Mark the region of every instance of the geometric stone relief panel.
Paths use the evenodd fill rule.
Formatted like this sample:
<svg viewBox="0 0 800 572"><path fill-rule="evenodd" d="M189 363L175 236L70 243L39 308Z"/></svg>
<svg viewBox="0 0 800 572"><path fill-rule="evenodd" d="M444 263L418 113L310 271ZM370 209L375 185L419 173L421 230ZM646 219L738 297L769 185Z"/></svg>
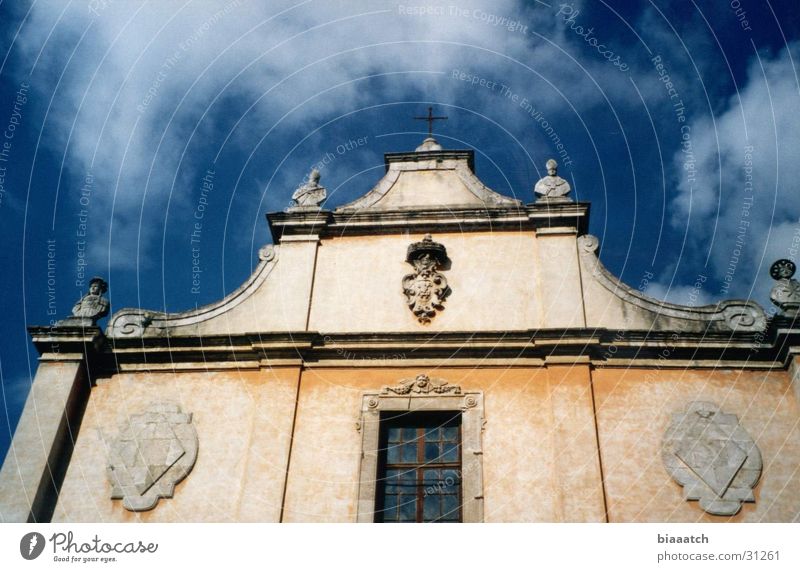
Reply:
<svg viewBox="0 0 800 572"><path fill-rule="evenodd" d="M192 424L192 413L183 413L178 405L166 402L157 402L150 405L144 412L132 415L122 424L118 435L110 446L107 470L107 475L112 486L111 499L122 499L124 508L130 511L146 511L155 508L160 498L173 498L175 485L185 478L193 468L198 455L198 436Z"/></svg>
<svg viewBox="0 0 800 572"><path fill-rule="evenodd" d="M759 480L762 469L762 459L758 447L739 422L736 415L724 413L714 403L698 401L688 403L686 410L673 415L671 424L665 432L662 443L662 460L667 471L675 481L682 485L685 499L691 501L698 500L701 508L709 514L721 516L732 516L739 512L743 502L755 502L753 488Z"/></svg>

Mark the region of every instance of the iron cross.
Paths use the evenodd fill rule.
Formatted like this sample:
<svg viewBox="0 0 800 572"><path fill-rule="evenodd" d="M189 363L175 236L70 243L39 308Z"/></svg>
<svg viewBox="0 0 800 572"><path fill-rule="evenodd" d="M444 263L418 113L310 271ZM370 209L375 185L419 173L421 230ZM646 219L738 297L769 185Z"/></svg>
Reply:
<svg viewBox="0 0 800 572"><path fill-rule="evenodd" d="M445 120L449 118L446 116L434 116L432 111L432 107L429 106L428 111L428 116L415 116L414 119L417 120L424 120L428 122L429 133L429 137L432 137L432 132L433 122L436 120Z"/></svg>

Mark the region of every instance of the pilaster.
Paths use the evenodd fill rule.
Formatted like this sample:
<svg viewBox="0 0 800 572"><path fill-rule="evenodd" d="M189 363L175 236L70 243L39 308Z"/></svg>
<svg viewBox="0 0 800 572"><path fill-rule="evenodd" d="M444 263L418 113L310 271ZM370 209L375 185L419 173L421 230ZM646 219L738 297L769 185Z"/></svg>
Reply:
<svg viewBox="0 0 800 572"><path fill-rule="evenodd" d="M91 388L91 381L88 371L88 361L104 338L98 327L59 326L51 328L35 327L29 329L34 342L41 354L37 370L11 445L0 473L0 520L7 522L45 522L50 520L72 451Z"/></svg>

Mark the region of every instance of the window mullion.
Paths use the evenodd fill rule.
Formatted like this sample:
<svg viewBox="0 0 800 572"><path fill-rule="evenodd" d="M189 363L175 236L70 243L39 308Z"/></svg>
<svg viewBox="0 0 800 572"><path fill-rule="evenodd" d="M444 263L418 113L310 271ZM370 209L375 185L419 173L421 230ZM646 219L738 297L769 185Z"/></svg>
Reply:
<svg viewBox="0 0 800 572"><path fill-rule="evenodd" d="M424 438L426 427L422 426L417 428L417 462L416 475L417 479L416 498L416 521L419 523L423 522L423 497L422 493L424 488L424 458L425 440Z"/></svg>

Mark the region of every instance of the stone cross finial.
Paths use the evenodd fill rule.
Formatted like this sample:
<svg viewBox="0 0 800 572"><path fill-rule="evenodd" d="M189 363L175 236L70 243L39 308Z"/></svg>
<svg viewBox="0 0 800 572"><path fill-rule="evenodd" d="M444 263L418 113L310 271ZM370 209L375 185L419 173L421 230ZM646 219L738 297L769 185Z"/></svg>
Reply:
<svg viewBox="0 0 800 572"><path fill-rule="evenodd" d="M415 116L414 119L417 120L425 120L428 124L428 138L432 138L432 129L434 121L439 120L446 120L449 118L446 116L433 116L432 106L429 106L427 116Z"/></svg>

